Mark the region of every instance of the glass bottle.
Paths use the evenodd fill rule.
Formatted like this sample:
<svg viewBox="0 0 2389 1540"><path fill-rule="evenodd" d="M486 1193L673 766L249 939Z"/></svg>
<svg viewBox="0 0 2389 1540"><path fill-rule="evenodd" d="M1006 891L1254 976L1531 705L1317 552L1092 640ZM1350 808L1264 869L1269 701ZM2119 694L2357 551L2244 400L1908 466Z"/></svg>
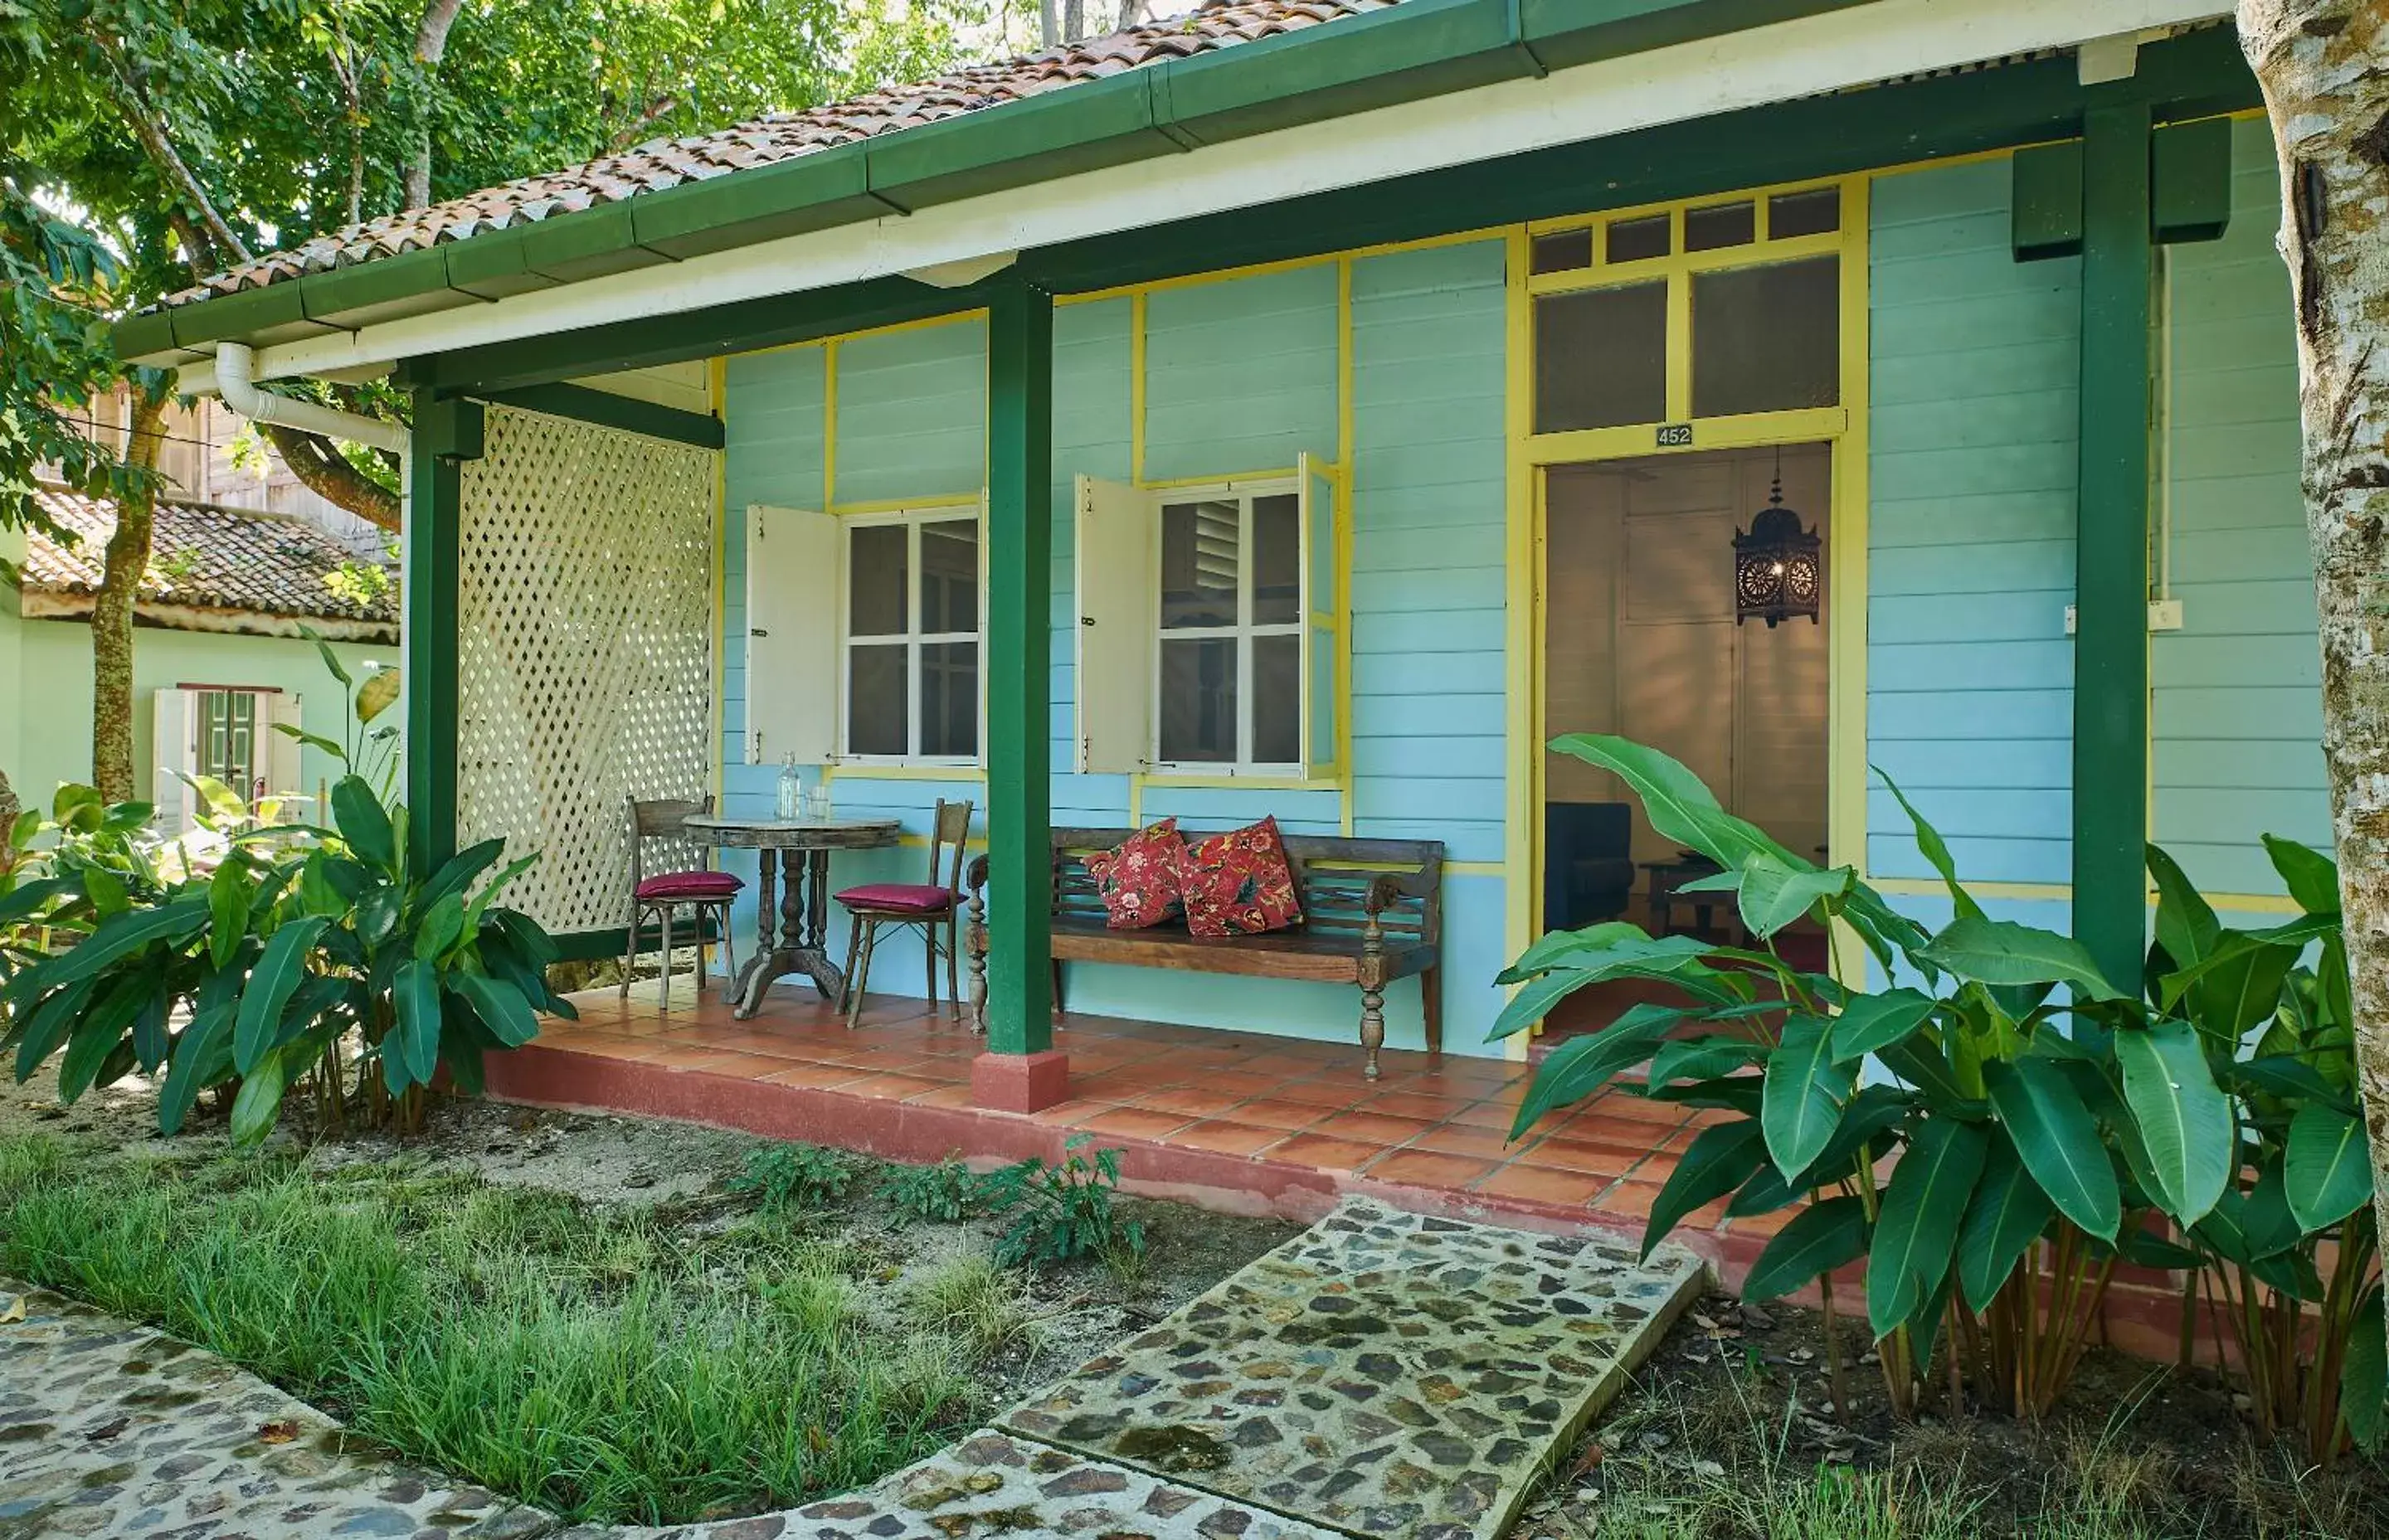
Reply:
<svg viewBox="0 0 2389 1540"><path fill-rule="evenodd" d="M804 797L801 778L792 753L785 756L777 784L775 816L782 821L795 821L804 812Z"/></svg>

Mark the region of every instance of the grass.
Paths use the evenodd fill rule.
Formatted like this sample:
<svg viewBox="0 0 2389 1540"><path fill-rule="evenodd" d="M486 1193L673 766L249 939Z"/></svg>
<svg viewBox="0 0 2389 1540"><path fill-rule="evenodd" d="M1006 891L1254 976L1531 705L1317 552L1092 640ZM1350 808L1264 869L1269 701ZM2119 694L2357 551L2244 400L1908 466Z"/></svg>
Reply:
<svg viewBox="0 0 2389 1540"><path fill-rule="evenodd" d="M573 1519L670 1523L790 1506L871 1481L945 1443L977 1410L973 1362L1015 1343L1028 1327L1016 1284L952 1263L917 1288L935 1306L904 1319L875 1319L858 1284L885 1266L857 1245L821 1241L767 1210L693 1238L646 1216L591 1208L561 1195L423 1172L406 1162L311 1170L289 1153L143 1159L38 1135L0 1139L0 1270L61 1290L208 1348L335 1410L362 1436Z"/></svg>

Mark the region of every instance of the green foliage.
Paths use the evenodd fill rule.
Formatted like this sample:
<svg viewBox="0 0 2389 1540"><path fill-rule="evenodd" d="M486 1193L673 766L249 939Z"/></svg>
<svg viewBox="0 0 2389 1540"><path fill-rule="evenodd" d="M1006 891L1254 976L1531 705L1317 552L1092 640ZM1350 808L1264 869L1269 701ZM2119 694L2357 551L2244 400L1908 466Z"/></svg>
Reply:
<svg viewBox="0 0 2389 1540"><path fill-rule="evenodd" d="M494 839L460 853L426 877L405 859L405 808L390 805L351 768L332 791L333 830L282 824L212 781L197 780L198 832L169 846L147 834L146 805L103 808L88 787L62 790L52 815L59 838L44 872L0 897L0 943L10 960L0 990L0 1042L21 1083L61 1049L60 1094L67 1101L136 1069L160 1077L160 1126L178 1132L204 1088L232 1090L232 1133L242 1143L262 1139L274 1126L287 1090L304 1084L326 1125L343 1123L353 1107L371 1122L413 1125L426 1089L443 1068L461 1090L478 1091L484 1050L518 1046L536 1034L538 1012L570 1014L543 978L555 945L536 923L494 902L535 856L495 870L504 844ZM373 710L367 683L352 702L351 745L314 740L352 766ZM40 943L50 933L74 938L64 949Z"/></svg>
<svg viewBox="0 0 2389 1540"><path fill-rule="evenodd" d="M1111 1203L1119 1178L1119 1150L1097 1149L1091 1162L1078 1152L1092 1139L1081 1132L1065 1142L1065 1160L1054 1165L1034 1157L990 1174L985 1182L987 1207L1011 1217L997 1248L997 1260L1008 1265L1106 1257L1118 1249L1140 1257L1145 1245L1141 1223L1117 1220Z"/></svg>
<svg viewBox="0 0 2389 1540"><path fill-rule="evenodd" d="M821 1207L844 1198L856 1179L853 1166L840 1152L814 1145L792 1142L752 1151L741 1174L728 1181L730 1190L755 1195L766 1209L784 1212Z"/></svg>
<svg viewBox="0 0 2389 1540"><path fill-rule="evenodd" d="M951 1157L935 1165L893 1167L880 1190L879 1197L901 1215L915 1220L956 1224L980 1210L987 1202L986 1184L957 1158Z"/></svg>
<svg viewBox="0 0 2389 1540"><path fill-rule="evenodd" d="M1041 1333L1029 1311L1021 1281L981 1254L966 1252L951 1256L912 1282L905 1294L921 1325L960 1338L974 1357L985 1361L1016 1346L1033 1345Z"/></svg>
<svg viewBox="0 0 2389 1540"><path fill-rule="evenodd" d="M1553 745L1622 778L1642 798L1654 828L1721 866L1709 889L1733 892L1756 947L1713 946L1616 922L1541 937L1501 977L1519 988L1496 1030L1522 1030L1577 988L1620 978L1661 987L1663 996L1556 1050L1539 1067L1516 1127L1605 1088L1742 1114L1704 1129L1654 1203L1644 1245L1721 1196L1733 1215L1766 1213L1810 1193L1815 1206L1771 1240L1752 1272L1754 1292L1780 1295L1863 1256L1871 1322L1896 1406L1907 1406L1936 1342L1967 1361L1981 1394L2022 1412L2044 1411L2067 1384L2116 1266L2181 1266L2199 1259L2162 1237L2183 1233L2212 1267L2237 1267L2242 1284L2226 1290L2249 1338L2268 1330L2263 1312L2314 1301L2325 1323L2312 1374L2280 1371L2325 1442L2333 1439L2339 1371L2369 1376L2382 1355L2346 1352L2346 1330L2377 1273L2370 1237L2370 1165L2354 1100L2344 954L2337 938L2337 883L2325 857L2268 840L2287 886L2315 907L2293 923L2251 934L2227 930L2162 851L2149 854L2162 901L2146 979L2109 980L2073 938L1987 915L1965 890L1944 840L1893 785L1923 853L1948 885L1954 918L1929 934L1846 869L1820 869L1721 808L1697 778L1663 754L1614 737L1573 735ZM1801 920L1856 933L1887 986L1867 991L1786 962L1776 940ZM2329 1237L2347 1257L2323 1285L2315 1249ZM2376 1375L2359 1393L2369 1410L2383 1394ZM1899 1157L1887 1190L1875 1176L1889 1155ZM1860 1075L1870 1059L1893 1076ZM1647 1063L1641 1085L1618 1076Z"/></svg>

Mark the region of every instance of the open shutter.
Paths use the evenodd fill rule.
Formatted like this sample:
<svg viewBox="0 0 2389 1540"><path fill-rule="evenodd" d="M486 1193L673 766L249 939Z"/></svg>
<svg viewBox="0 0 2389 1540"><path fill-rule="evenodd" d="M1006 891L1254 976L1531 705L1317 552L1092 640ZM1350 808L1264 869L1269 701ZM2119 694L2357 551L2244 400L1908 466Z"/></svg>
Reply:
<svg viewBox="0 0 2389 1540"><path fill-rule="evenodd" d="M829 763L837 743L839 529L837 520L824 514L755 504L747 510L745 696L748 764L776 764L791 754L800 765Z"/></svg>
<svg viewBox="0 0 2389 1540"><path fill-rule="evenodd" d="M269 795L280 800L279 821L300 821L313 817L312 789L303 783L301 742L281 729L300 730L303 726L301 695L286 693L274 693L260 696L263 754L261 757Z"/></svg>
<svg viewBox="0 0 2389 1540"><path fill-rule="evenodd" d="M1075 684L1077 769L1080 773L1131 773L1146 767L1151 737L1153 631L1157 620L1154 541L1155 518L1144 496L1132 487L1081 476L1075 478L1076 608Z"/></svg>
<svg viewBox="0 0 2389 1540"><path fill-rule="evenodd" d="M1339 732L1343 649L1343 599L1339 579L1340 548L1337 531L1341 486L1339 468L1318 463L1306 453L1298 462L1304 617L1302 671L1305 686L1302 745L1307 776L1315 779L1333 777L1340 763Z"/></svg>
<svg viewBox="0 0 2389 1540"><path fill-rule="evenodd" d="M196 766L197 692L162 686L153 692L152 798L155 825L170 839L180 835L193 828L193 792L181 776L192 773Z"/></svg>

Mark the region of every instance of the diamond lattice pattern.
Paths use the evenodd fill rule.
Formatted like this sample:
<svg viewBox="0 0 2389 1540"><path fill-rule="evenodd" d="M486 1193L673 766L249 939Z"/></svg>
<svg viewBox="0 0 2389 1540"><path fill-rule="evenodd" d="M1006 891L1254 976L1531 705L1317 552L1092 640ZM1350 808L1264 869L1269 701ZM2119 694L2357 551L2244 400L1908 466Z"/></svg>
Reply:
<svg viewBox="0 0 2389 1540"><path fill-rule="evenodd" d="M505 836L510 857L538 848L543 858L509 889L506 900L559 934L623 925L630 910L625 797L696 796L708 783L715 452L578 422L493 406L487 410L483 457L462 465L459 606L458 843Z"/></svg>

